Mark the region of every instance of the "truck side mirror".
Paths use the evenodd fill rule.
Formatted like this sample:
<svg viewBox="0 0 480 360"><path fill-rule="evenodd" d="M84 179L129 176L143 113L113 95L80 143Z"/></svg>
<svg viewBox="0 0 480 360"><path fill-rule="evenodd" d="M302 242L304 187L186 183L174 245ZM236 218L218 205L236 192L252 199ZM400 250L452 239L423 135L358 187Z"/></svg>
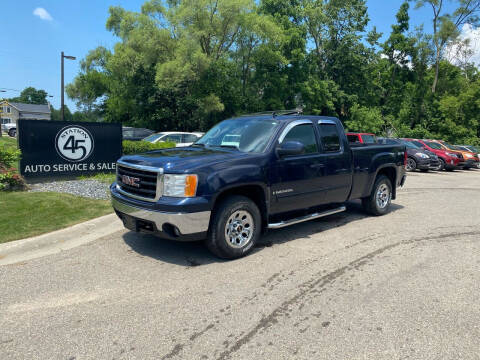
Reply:
<svg viewBox="0 0 480 360"><path fill-rule="evenodd" d="M295 141L287 141L287 142L280 144L277 148L277 153L279 157L301 155L305 153L305 147L301 142Z"/></svg>

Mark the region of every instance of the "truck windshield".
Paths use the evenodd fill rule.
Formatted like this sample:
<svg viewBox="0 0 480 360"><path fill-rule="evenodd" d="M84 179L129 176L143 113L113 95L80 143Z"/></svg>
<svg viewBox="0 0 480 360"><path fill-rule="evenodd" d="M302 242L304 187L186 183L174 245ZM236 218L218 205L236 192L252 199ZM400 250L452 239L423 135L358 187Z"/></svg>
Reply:
<svg viewBox="0 0 480 360"><path fill-rule="evenodd" d="M222 121L211 129L199 140L194 144L206 146L235 148L242 152L255 153L260 153L265 150L274 133L280 122L274 120L239 118Z"/></svg>

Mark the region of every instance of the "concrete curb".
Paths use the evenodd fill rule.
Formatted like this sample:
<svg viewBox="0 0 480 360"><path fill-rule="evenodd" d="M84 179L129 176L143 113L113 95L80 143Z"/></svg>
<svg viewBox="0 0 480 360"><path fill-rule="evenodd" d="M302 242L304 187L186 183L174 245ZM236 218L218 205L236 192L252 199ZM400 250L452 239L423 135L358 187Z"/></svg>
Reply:
<svg viewBox="0 0 480 360"><path fill-rule="evenodd" d="M0 266L15 263L61 252L93 241L123 229L123 224L115 214L110 214L66 228L45 234L25 239L10 242L0 245Z"/></svg>

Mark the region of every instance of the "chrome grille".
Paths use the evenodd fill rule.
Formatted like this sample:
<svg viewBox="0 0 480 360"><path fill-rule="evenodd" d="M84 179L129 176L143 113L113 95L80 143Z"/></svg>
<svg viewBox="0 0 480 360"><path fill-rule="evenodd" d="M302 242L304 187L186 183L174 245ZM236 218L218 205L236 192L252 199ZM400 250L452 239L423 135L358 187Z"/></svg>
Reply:
<svg viewBox="0 0 480 360"><path fill-rule="evenodd" d="M117 163L117 190L124 195L141 200L152 201L158 200L162 194L163 169L158 169L151 167L121 163ZM133 180L134 184L123 181L126 179Z"/></svg>

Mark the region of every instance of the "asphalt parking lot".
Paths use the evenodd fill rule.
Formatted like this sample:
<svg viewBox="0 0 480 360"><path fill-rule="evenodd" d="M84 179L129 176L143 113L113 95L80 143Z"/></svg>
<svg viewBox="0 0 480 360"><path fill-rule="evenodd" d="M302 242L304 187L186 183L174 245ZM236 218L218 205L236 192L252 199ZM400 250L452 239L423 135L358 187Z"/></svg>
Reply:
<svg viewBox="0 0 480 360"><path fill-rule="evenodd" d="M348 212L270 232L251 256L229 262L216 260L200 243L174 243L124 231L62 253L0 268L0 359L480 359L480 170L410 174L405 187L400 191L390 214L378 218L365 216L357 203L349 204Z"/></svg>

